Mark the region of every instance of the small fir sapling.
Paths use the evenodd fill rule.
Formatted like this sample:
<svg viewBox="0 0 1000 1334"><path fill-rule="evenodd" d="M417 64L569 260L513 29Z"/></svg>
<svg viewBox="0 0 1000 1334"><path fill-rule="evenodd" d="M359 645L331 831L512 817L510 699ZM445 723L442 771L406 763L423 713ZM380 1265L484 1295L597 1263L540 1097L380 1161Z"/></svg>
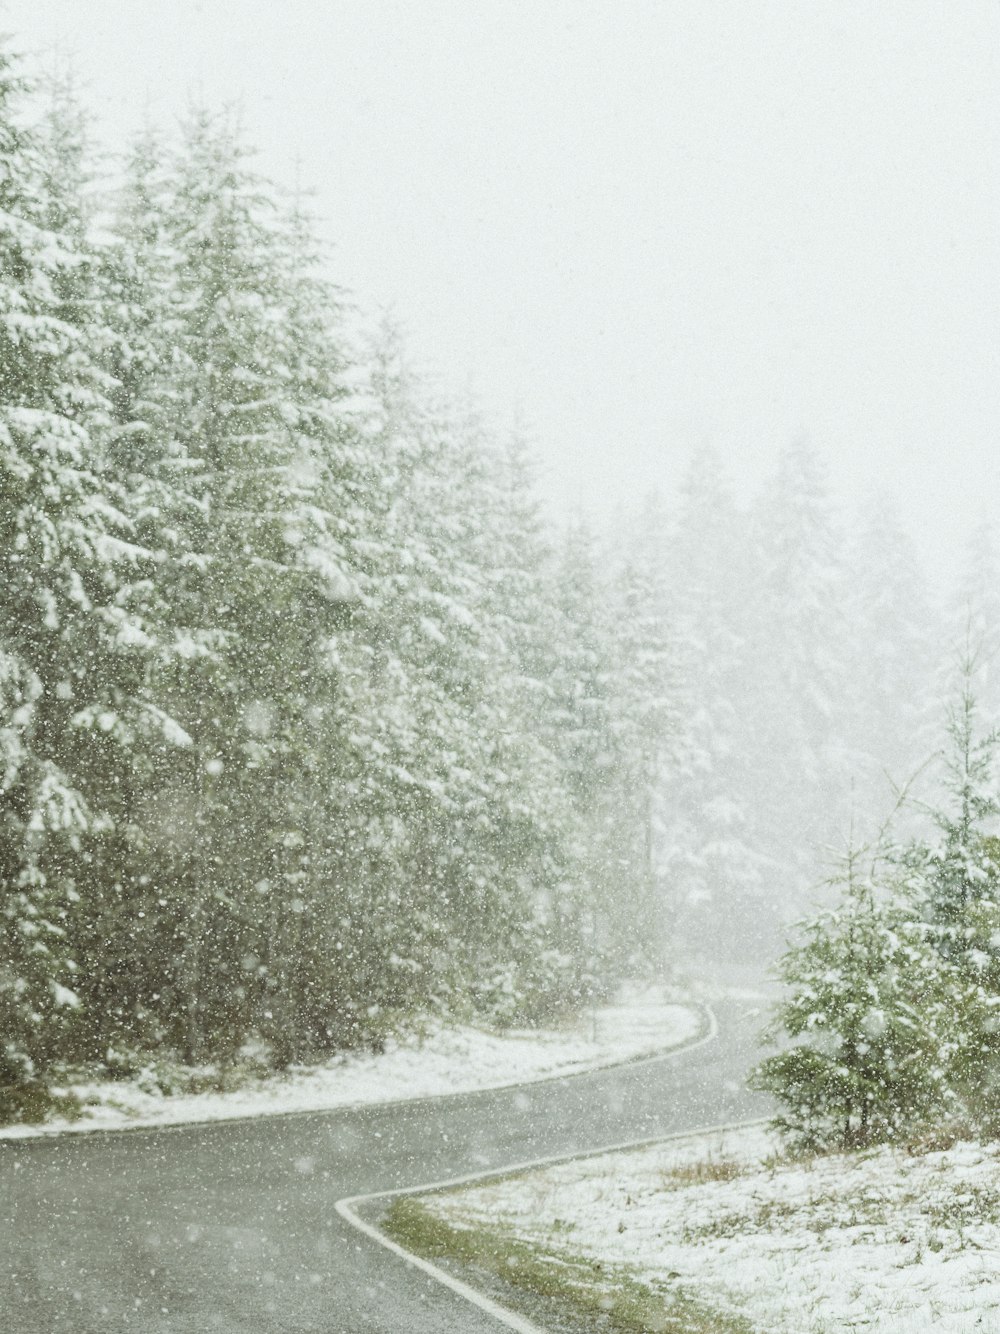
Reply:
<svg viewBox="0 0 1000 1334"><path fill-rule="evenodd" d="M959 1043L966 1001L957 968L934 949L925 926L902 897L894 892L880 845L865 871L860 864L864 852L851 848L843 859L841 902L799 926L799 939L780 960L779 975L789 993L778 1006L768 1038L790 1037L794 1044L765 1059L751 1074L752 1087L775 1095L782 1107L773 1124L799 1149L849 1148L894 1137L921 1123L939 1118L955 1105L948 1072Z"/></svg>
<svg viewBox="0 0 1000 1334"><path fill-rule="evenodd" d="M925 922L929 942L958 978L965 997L965 1021L952 1072L953 1082L967 1113L979 1121L995 1119L999 1047L998 1012L1000 1005L1000 842L995 833L1000 807L994 772L999 731L981 729L975 679L981 667L981 652L967 645L959 660L959 685L947 714L947 743L942 758L944 801L926 808L937 837L909 844L900 859L915 913Z"/></svg>

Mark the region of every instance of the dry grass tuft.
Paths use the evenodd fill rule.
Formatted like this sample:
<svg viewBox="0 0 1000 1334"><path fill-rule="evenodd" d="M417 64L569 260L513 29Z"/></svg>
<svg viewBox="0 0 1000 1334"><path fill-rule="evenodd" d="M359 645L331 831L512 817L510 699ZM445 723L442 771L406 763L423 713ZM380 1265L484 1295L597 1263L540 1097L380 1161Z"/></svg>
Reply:
<svg viewBox="0 0 1000 1334"><path fill-rule="evenodd" d="M662 1185L667 1189L679 1189L690 1186L696 1186L711 1182L727 1182L747 1173L748 1166L733 1159L708 1157L704 1159L674 1167L663 1173L661 1179Z"/></svg>

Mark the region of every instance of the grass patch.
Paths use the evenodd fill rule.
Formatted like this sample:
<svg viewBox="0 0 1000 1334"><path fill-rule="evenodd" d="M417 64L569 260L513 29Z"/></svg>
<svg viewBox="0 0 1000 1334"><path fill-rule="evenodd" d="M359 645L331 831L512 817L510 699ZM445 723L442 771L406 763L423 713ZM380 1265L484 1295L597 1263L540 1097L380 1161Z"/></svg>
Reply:
<svg viewBox="0 0 1000 1334"><path fill-rule="evenodd" d="M550 1253L512 1236L507 1230L458 1229L436 1217L416 1197L404 1196L395 1200L382 1224L386 1233L411 1252L429 1259L452 1259L488 1272L511 1284L557 1304L565 1313L590 1320L589 1328L615 1334L755 1334L755 1326L740 1316L716 1311L673 1284L656 1289L635 1279L625 1272L567 1252Z"/></svg>
<svg viewBox="0 0 1000 1334"><path fill-rule="evenodd" d="M711 1182L727 1182L747 1174L749 1167L732 1159L708 1157L704 1159L674 1167L662 1173L661 1183L665 1189L679 1189L690 1186L697 1186Z"/></svg>
<svg viewBox="0 0 1000 1334"><path fill-rule="evenodd" d="M903 1141L903 1147L908 1154L918 1157L950 1150L958 1143L981 1141L985 1138L997 1138L992 1132L988 1133L986 1127L974 1125L970 1122L956 1120L937 1126L927 1127L915 1132L907 1139Z"/></svg>

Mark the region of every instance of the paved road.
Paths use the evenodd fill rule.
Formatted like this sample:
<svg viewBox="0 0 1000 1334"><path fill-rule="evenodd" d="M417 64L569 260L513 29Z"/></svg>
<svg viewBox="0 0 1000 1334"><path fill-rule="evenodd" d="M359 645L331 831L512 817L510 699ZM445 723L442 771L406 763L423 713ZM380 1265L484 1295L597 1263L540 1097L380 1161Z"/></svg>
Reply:
<svg viewBox="0 0 1000 1334"><path fill-rule="evenodd" d="M729 1002L717 1005L719 1038L690 1052L565 1080L407 1104L155 1130L96 1133L52 1139L0 1141L0 1333L14 1334L106 1334L123 1330L162 1334L498 1334L498 1323L351 1229L333 1210L335 1200L530 1160L759 1115L763 1105L742 1089L742 1074L755 1057L754 1034L760 1020Z"/></svg>

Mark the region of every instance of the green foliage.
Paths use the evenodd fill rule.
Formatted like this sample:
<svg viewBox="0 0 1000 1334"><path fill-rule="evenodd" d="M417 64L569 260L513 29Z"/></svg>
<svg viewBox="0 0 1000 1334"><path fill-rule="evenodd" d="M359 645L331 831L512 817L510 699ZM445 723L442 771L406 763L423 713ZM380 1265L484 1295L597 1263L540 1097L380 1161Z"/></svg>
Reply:
<svg viewBox="0 0 1000 1334"><path fill-rule="evenodd" d="M962 1042L951 1071L952 1083L968 1115L992 1127L1000 1116L1000 842L995 833L1000 812L1000 797L996 785L996 752L1000 734L981 725L976 683L981 668L979 651L967 644L957 660L957 683L946 717L946 744L941 757L943 778L941 799L929 808L934 834L926 840L912 842L900 854L908 892L916 913L926 923L929 938L940 957L950 965L969 1001L963 1012Z"/></svg>
<svg viewBox="0 0 1000 1334"><path fill-rule="evenodd" d="M924 916L935 925L938 945L943 954L958 957L968 952L975 929L967 914L985 899L995 897L1000 881L997 840L989 834L1000 813L1000 797L995 784L995 757L1000 734L995 730L984 731L979 724L975 682L978 665L975 652L967 647L958 664L958 686L947 713L946 730L947 743L942 755L944 800L928 810L937 837L912 844L904 854L911 890L922 903Z"/></svg>
<svg viewBox="0 0 1000 1334"><path fill-rule="evenodd" d="M496 440L471 411L434 403L408 372L391 330L365 358L351 353L308 217L252 171L248 150L227 120L196 111L173 143L146 133L129 154L112 216L93 220L84 204L89 158L84 117L65 88L41 128L20 114L28 88L5 58L0 66L0 996L4 1088L43 1089L53 1062L121 1064L108 1052L234 1065L248 1036L261 1039L277 1067L344 1047L381 1046L390 1030L426 1013L477 1013L499 1023L543 1021L577 1004L615 951L596 929L611 863L630 874L619 847L636 840L610 817L608 744L628 726L628 701L616 699L604 585L592 579L587 623L563 653L553 643L573 616L539 520L522 450Z"/></svg>
<svg viewBox="0 0 1000 1334"><path fill-rule="evenodd" d="M872 882L858 880L851 865L841 904L800 927L801 938L782 959L779 974L789 993L778 1006L771 1035L784 1034L795 1043L762 1062L752 1074L752 1086L777 1096L783 1107L775 1125L802 1148L848 1147L888 1138L948 1113L956 1103L949 1076L961 1044L962 1018L971 1003L955 970L934 951L925 928L903 904L879 902Z"/></svg>
<svg viewBox="0 0 1000 1334"><path fill-rule="evenodd" d="M74 942L68 927L88 865L114 824L101 799L106 785L128 768L140 712L138 684L143 662L132 615L133 583L149 554L134 542L125 492L103 473L103 449L108 418L107 385L98 361L104 332L90 300L94 258L81 233L79 214L53 183L75 172L77 149L53 118L47 135L21 118L22 84L5 52L0 54L0 590L0 1032L9 1049L29 1059L37 1075L51 1058L68 1013L76 1007Z"/></svg>
<svg viewBox="0 0 1000 1334"><path fill-rule="evenodd" d="M992 778L997 733L977 734L972 654L962 658L960 687L947 716L948 746L943 756L946 800L930 812L938 838L891 850L880 837L865 875L859 875L860 854L852 850L846 859L840 905L802 925L799 940L782 958L778 972L789 993L778 1006L771 1033L796 1043L761 1062L751 1076L753 1086L776 1096L784 1107L775 1124L803 1148L849 1147L899 1135L959 1114L995 1127L1000 1109L1000 847L989 827L1000 809Z"/></svg>
<svg viewBox="0 0 1000 1334"><path fill-rule="evenodd" d="M382 1224L387 1233L407 1249L426 1258L456 1262L492 1276L491 1280L531 1294L547 1325L577 1327L582 1318L588 1327L622 1334L752 1334L751 1323L737 1313L714 1310L678 1284L652 1286L638 1280L621 1267L611 1267L572 1253L561 1236L554 1236L550 1249L516 1239L505 1228L453 1227L435 1215L421 1200L406 1195L395 1200ZM552 1232L559 1233L558 1219Z"/></svg>

